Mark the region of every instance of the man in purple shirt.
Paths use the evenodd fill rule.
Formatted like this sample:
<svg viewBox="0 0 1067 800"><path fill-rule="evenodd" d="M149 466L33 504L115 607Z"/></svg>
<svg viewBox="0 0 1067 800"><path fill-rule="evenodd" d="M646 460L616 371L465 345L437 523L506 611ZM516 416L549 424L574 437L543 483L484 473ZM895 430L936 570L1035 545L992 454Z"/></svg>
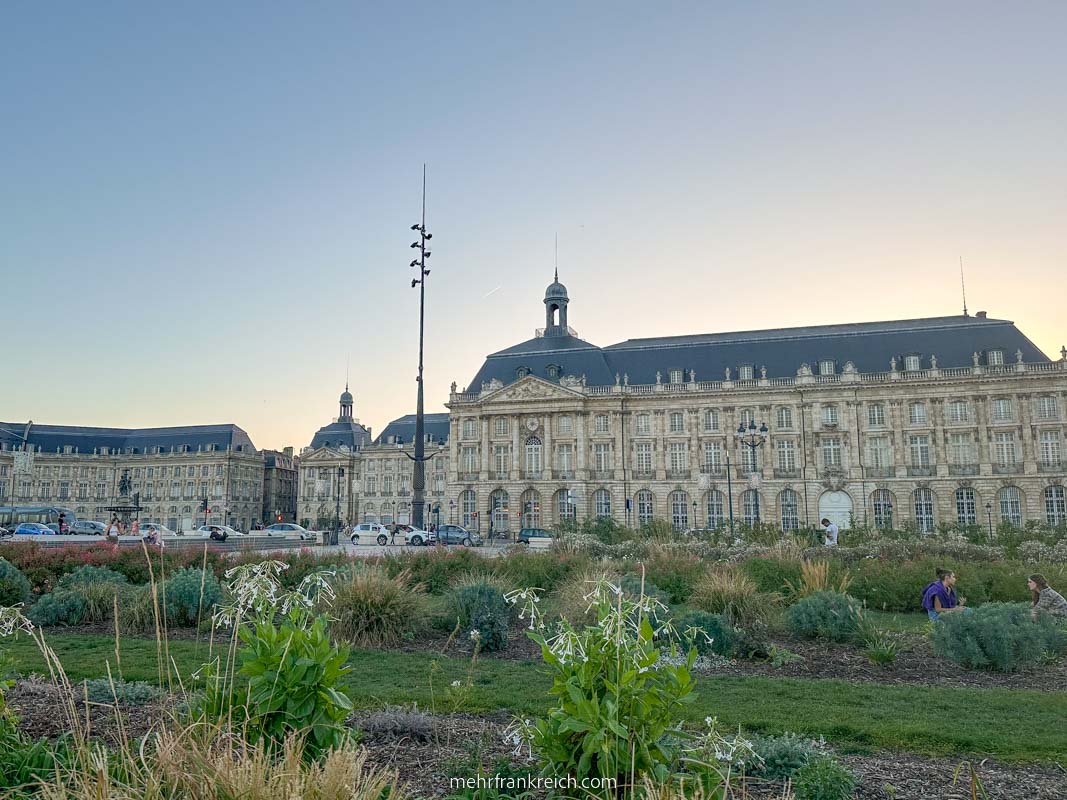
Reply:
<svg viewBox="0 0 1067 800"><path fill-rule="evenodd" d="M963 598L958 599L955 591L956 577L953 572L941 569L936 571L937 579L925 587L922 602L922 606L928 613L930 620L937 621L941 614L958 612L965 610Z"/></svg>

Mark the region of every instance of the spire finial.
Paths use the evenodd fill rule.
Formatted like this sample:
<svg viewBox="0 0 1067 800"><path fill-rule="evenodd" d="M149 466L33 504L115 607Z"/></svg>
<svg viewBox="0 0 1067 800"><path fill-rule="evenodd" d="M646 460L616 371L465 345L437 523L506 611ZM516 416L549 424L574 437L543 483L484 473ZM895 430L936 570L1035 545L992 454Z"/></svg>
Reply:
<svg viewBox="0 0 1067 800"><path fill-rule="evenodd" d="M555 235L554 248L554 281L558 284L558 231Z"/></svg>

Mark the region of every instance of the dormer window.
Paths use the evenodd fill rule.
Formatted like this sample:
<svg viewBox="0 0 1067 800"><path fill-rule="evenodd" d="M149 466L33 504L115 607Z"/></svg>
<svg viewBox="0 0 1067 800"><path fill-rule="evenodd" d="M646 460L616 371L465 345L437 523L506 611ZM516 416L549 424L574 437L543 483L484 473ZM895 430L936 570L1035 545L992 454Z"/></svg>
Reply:
<svg viewBox="0 0 1067 800"><path fill-rule="evenodd" d="M832 360L821 360L819 363L819 375L831 375L835 374L835 362Z"/></svg>
<svg viewBox="0 0 1067 800"><path fill-rule="evenodd" d="M1004 351L997 349L987 351L987 365L992 366L1004 365Z"/></svg>
<svg viewBox="0 0 1067 800"><path fill-rule="evenodd" d="M822 407L823 417L823 424L827 426L836 426L839 421L838 408L834 405L826 405Z"/></svg>
<svg viewBox="0 0 1067 800"><path fill-rule="evenodd" d="M530 374L530 369L524 366L520 366L520 367L516 369L516 378L520 379L524 378Z"/></svg>
<svg viewBox="0 0 1067 800"><path fill-rule="evenodd" d="M745 365L740 365L738 369L738 380L752 380L754 376L754 370L753 365L747 364Z"/></svg>
<svg viewBox="0 0 1067 800"><path fill-rule="evenodd" d="M919 371L921 368L921 357L917 354L909 354L904 357L904 367L905 371Z"/></svg>
<svg viewBox="0 0 1067 800"><path fill-rule="evenodd" d="M549 364L546 368L546 373L547 377L554 379L559 378L561 369L560 366L553 364Z"/></svg>
<svg viewBox="0 0 1067 800"><path fill-rule="evenodd" d="M669 373L669 382L672 384L679 384L683 382L684 378L684 374L682 369L671 369Z"/></svg>

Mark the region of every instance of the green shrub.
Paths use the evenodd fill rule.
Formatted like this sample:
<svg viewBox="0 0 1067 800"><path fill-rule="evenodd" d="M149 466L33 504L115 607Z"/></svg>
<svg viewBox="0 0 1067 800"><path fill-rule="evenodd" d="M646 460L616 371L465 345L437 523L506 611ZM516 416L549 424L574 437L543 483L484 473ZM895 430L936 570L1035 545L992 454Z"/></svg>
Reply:
<svg viewBox="0 0 1067 800"><path fill-rule="evenodd" d="M786 733L779 736L756 736L751 742L754 751L760 760L753 763L746 768L746 774L768 780L783 780L792 778L796 772L810 763L825 756L825 752L817 742L793 733Z"/></svg>
<svg viewBox="0 0 1067 800"><path fill-rule="evenodd" d="M161 699L165 693L161 688L140 681L132 682L127 682L117 679L113 681L107 678L99 678L85 681L85 688L89 702L112 704L117 702L124 705L142 706ZM77 690L77 696L82 696L81 691Z"/></svg>
<svg viewBox="0 0 1067 800"><path fill-rule="evenodd" d="M29 600L32 588L28 579L19 569L5 559L0 558L0 606L14 606Z"/></svg>
<svg viewBox="0 0 1067 800"><path fill-rule="evenodd" d="M848 596L833 592L820 592L802 599L787 610L785 620L788 629L796 635L809 638L819 637L838 642L850 641L855 637L861 618L862 612L858 603Z"/></svg>
<svg viewBox="0 0 1067 800"><path fill-rule="evenodd" d="M705 562L693 555L673 552L657 548L645 563L646 569L646 580L650 581L667 593L670 603L674 605L689 602L697 584L706 572Z"/></svg>
<svg viewBox="0 0 1067 800"><path fill-rule="evenodd" d="M499 587L492 582L484 579L475 579L466 582L455 590L450 597L450 606L462 629L467 634L473 636L476 630L481 651L491 652L503 650L507 648L511 608Z"/></svg>
<svg viewBox="0 0 1067 800"><path fill-rule="evenodd" d="M795 560L763 558L752 558L743 562L741 566L744 572L755 585L760 592L783 592L789 584L799 584L801 576L800 562Z"/></svg>
<svg viewBox="0 0 1067 800"><path fill-rule="evenodd" d="M196 626L203 620L209 620L214 606L222 599L222 592L218 580L212 572L190 567L178 570L166 580L163 593L165 601L168 626Z"/></svg>
<svg viewBox="0 0 1067 800"><path fill-rule="evenodd" d="M41 597L28 609L27 616L37 626L76 625L84 621L86 614L86 602L84 597L81 593L67 589L58 589Z"/></svg>
<svg viewBox="0 0 1067 800"><path fill-rule="evenodd" d="M551 552L514 552L496 562L497 573L507 580L511 587L519 589L538 588L549 592L555 590L572 575L588 567L588 558L582 555L572 554L559 554Z"/></svg>
<svg viewBox="0 0 1067 800"><path fill-rule="evenodd" d="M782 597L778 594L761 593L755 583L743 573L735 568L720 567L708 572L697 585L690 602L697 609L714 614L721 614L734 626L744 628L766 623L777 615Z"/></svg>
<svg viewBox="0 0 1067 800"><path fill-rule="evenodd" d="M152 585L125 586L120 595L118 626L122 631L142 632L154 630L156 626L154 595ZM161 607L160 614L164 613Z"/></svg>
<svg viewBox="0 0 1067 800"><path fill-rule="evenodd" d="M853 797L857 784L856 778L852 771L832 757L826 756L810 762L796 771L793 780L793 786L796 800L848 800Z"/></svg>
<svg viewBox="0 0 1067 800"><path fill-rule="evenodd" d="M63 588L74 588L80 586L92 584L124 584L128 583L126 576L107 567L101 567L86 565L62 576L56 586Z"/></svg>
<svg viewBox="0 0 1067 800"><path fill-rule="evenodd" d="M488 574L491 570L485 558L466 548L447 550L435 547L425 551L395 555L388 555L382 562L386 575L391 578L403 573L411 586L420 586L429 594L443 594L463 575L473 573Z"/></svg>
<svg viewBox="0 0 1067 800"><path fill-rule="evenodd" d="M631 573L623 576L620 581L619 585L624 595L635 602L639 600L642 596L653 599L665 606L669 604L669 595L660 589L656 584L646 577L643 582L640 575Z"/></svg>
<svg viewBox="0 0 1067 800"><path fill-rule="evenodd" d="M374 567L361 570L353 570L349 577L338 580L334 585L336 595L329 610L332 618L331 630L338 638L360 647L392 646L404 639L413 637L423 623L421 588L410 586L410 576L404 571L391 578Z"/></svg>
<svg viewBox="0 0 1067 800"><path fill-rule="evenodd" d="M934 626L931 635L934 652L966 667L977 669L987 668L1007 672L1016 670L1026 665L1039 663L1047 653L1061 654L1067 651L1067 637L1051 618L1041 614L1035 622L1031 618L1031 607L1027 604L1007 604L995 603L973 609L968 613L944 614Z"/></svg>
<svg viewBox="0 0 1067 800"><path fill-rule="evenodd" d="M692 645L700 655L714 654L730 658L736 653L742 638L742 632L732 626L720 615L695 610L687 612L672 622L675 633L675 641L687 648Z"/></svg>

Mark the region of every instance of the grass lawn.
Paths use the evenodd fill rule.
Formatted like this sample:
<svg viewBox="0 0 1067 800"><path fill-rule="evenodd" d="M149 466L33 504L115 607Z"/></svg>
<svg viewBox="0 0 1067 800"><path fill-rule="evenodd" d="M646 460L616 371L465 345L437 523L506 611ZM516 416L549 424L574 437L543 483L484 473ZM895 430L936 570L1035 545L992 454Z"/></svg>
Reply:
<svg viewBox="0 0 1067 800"><path fill-rule="evenodd" d="M902 686L769 678L701 677L686 717L694 723L713 715L726 725L770 733L792 731L825 738L845 750L899 749L927 755L989 756L1006 761L1062 761L1067 755L1067 692ZM375 651L355 651L352 657L353 670L346 683L358 706L416 703L427 710L435 705L430 686L432 655ZM474 712L505 709L522 715L539 714L547 707L549 681L540 665L482 658L474 670L472 693L463 709ZM104 675L106 662L115 670L114 639L104 636L52 634L47 638L74 680ZM158 682L156 643L143 640L125 640L122 644L122 674L125 679ZM19 673L44 672L44 664L31 639L0 643L0 653L10 654ZM170 642L170 656L185 681L208 653L205 643ZM441 689L454 680L465 680L469 660L444 658L434 679L437 709L450 710L441 698Z"/></svg>

